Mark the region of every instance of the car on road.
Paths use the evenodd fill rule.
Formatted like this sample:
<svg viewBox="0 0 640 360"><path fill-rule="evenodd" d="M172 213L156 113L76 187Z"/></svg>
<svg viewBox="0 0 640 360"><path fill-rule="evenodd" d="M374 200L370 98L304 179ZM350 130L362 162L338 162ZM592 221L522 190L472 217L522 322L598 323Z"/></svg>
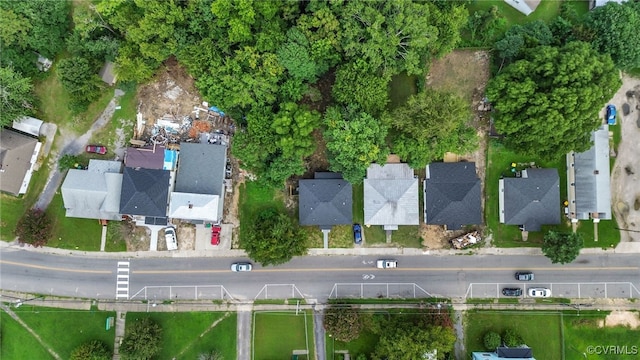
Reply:
<svg viewBox="0 0 640 360"><path fill-rule="evenodd" d="M362 229L360 225L358 224L354 224L353 227L354 239L354 243L357 244L361 244L362 242Z"/></svg>
<svg viewBox="0 0 640 360"><path fill-rule="evenodd" d="M105 146L97 145L87 145L85 149L86 152L89 153L93 153L103 155L107 153L107 149Z"/></svg>
<svg viewBox="0 0 640 360"><path fill-rule="evenodd" d="M212 228L211 245L219 245L220 241L220 239L221 227L217 225L213 225Z"/></svg>
<svg viewBox="0 0 640 360"><path fill-rule="evenodd" d="M231 266L231 271L236 272L247 272L252 270L252 264L247 262L239 262L237 263L233 263Z"/></svg>
<svg viewBox="0 0 640 360"><path fill-rule="evenodd" d="M532 272L528 271L520 271L515 273L515 279L519 281L533 281L534 279L534 275Z"/></svg>
<svg viewBox="0 0 640 360"><path fill-rule="evenodd" d="M616 116L617 112L615 106L611 104L608 104L606 108L606 114L607 124L610 125L615 125L616 123Z"/></svg>
<svg viewBox="0 0 640 360"><path fill-rule="evenodd" d="M166 229L165 227L165 237L167 249L171 251L176 250L177 250L178 246L177 245L177 240L175 228L171 227L167 227Z"/></svg>
<svg viewBox="0 0 640 360"><path fill-rule="evenodd" d="M529 287L528 292L529 297L540 298L547 298L551 296L551 290L547 288L530 288Z"/></svg>
<svg viewBox="0 0 640 360"><path fill-rule="evenodd" d="M523 293L521 288L503 288L502 290L502 294L505 296L513 296L515 297L522 296Z"/></svg>
<svg viewBox="0 0 640 360"><path fill-rule="evenodd" d="M396 260L384 259L379 259L381 260L377 260L376 267L382 269L396 268L397 266L397 262Z"/></svg>

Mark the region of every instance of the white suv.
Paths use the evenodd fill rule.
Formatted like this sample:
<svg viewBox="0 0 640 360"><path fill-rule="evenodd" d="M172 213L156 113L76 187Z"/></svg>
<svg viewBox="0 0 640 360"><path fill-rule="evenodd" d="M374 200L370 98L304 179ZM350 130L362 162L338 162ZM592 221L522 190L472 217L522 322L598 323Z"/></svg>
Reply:
<svg viewBox="0 0 640 360"><path fill-rule="evenodd" d="M552 297L551 296L551 290L547 288L530 288L529 287L528 292L529 297L542 298Z"/></svg>
<svg viewBox="0 0 640 360"><path fill-rule="evenodd" d="M169 227L165 229L165 237L167 249L171 251L173 250L177 250L178 246L177 245L177 241L175 228L171 227Z"/></svg>

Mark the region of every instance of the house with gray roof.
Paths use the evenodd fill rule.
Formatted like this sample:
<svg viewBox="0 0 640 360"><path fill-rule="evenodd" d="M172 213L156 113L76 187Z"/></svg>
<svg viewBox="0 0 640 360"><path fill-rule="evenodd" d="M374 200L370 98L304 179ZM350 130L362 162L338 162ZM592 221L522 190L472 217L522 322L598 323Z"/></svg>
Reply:
<svg viewBox="0 0 640 360"><path fill-rule="evenodd" d="M343 225L352 224L353 220L352 207L352 187L350 183L342 178L340 174L328 172L316 172L313 179L307 179L299 180L298 184L299 192L299 221L300 225L311 226L319 226L325 236L325 247L328 247L328 233L334 225Z"/></svg>
<svg viewBox="0 0 640 360"><path fill-rule="evenodd" d="M37 138L15 131L3 128L0 128L0 191L8 193L17 196L26 193L35 166L37 162L42 145Z"/></svg>
<svg viewBox="0 0 640 360"><path fill-rule="evenodd" d="M227 146L204 143L185 143L180 146L178 166L175 186L171 194L169 217L190 221L194 223L216 223L222 220L224 200L224 181L227 157L226 156Z"/></svg>
<svg viewBox="0 0 640 360"><path fill-rule="evenodd" d="M397 230L399 225L419 225L419 210L418 179L413 170L407 164L397 163L390 163L385 165L373 164L367 169L367 176L364 180L364 225L382 225L385 230Z"/></svg>
<svg viewBox="0 0 640 360"><path fill-rule="evenodd" d="M542 225L554 225L560 223L560 203L559 176L556 169L531 168L521 171L521 177L509 178L500 178L499 183L499 211L500 223L521 226L524 231L540 231Z"/></svg>
<svg viewBox="0 0 640 360"><path fill-rule="evenodd" d="M480 180L476 173L475 162L460 162L448 163L440 162L426 165L426 177L424 183L424 220L426 224L444 225L447 230L458 230L467 225L477 225L482 223L481 196L481 189Z"/></svg>
<svg viewBox="0 0 640 360"><path fill-rule="evenodd" d="M87 170L69 169L61 188L62 197L67 217L107 220L121 220L120 209L120 200L123 176L121 172L122 162L91 159Z"/></svg>
<svg viewBox="0 0 640 360"><path fill-rule="evenodd" d="M571 152L566 156L567 166L567 184L569 207L568 215L572 222L591 219L597 222L602 219L607 220L612 219L611 206L610 165L608 125L603 125L591 134L592 147L587 151L580 153Z"/></svg>
<svg viewBox="0 0 640 360"><path fill-rule="evenodd" d="M170 181L170 172L166 170L137 168L125 167L123 175L121 196L120 199L120 214L129 215L135 218L144 218L146 224L167 225L167 214L168 196Z"/></svg>
<svg viewBox="0 0 640 360"><path fill-rule="evenodd" d="M507 4L511 6L526 16L530 15L530 14L536 10L541 1L542 0L504 0Z"/></svg>

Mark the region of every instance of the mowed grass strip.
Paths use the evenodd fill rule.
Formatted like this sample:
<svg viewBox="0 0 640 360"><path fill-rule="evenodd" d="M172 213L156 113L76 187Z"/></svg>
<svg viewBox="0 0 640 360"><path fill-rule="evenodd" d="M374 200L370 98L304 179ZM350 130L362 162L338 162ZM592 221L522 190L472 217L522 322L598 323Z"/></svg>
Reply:
<svg viewBox="0 0 640 360"><path fill-rule="evenodd" d="M562 359L562 323L560 313L538 312L484 311L468 311L464 317L465 329L465 346L469 357L473 351L485 351L483 340L484 335L490 331L497 332L502 336L507 329L512 329L521 336L525 344L532 348L535 359Z"/></svg>
<svg viewBox="0 0 640 360"><path fill-rule="evenodd" d="M301 312L297 315L293 312L255 312L254 317L253 350L255 360L290 359L292 354L293 350L309 350L309 356L305 359L314 359L313 348L314 350L313 320L310 313Z"/></svg>
<svg viewBox="0 0 640 360"><path fill-rule="evenodd" d="M90 340L99 340L103 342L112 350L115 336L115 329L105 330L106 321L107 317L115 317L115 312L105 311L63 309L32 306L25 304L18 308L12 310L58 354L64 359L69 359L72 351L78 346ZM6 332L3 320L3 335L2 342L3 352L5 346L12 346L13 341L9 341L10 337L5 338ZM14 357L10 356L6 359L41 359L41 357L30 357L24 356ZM18 344L20 348L27 349L24 344Z"/></svg>
<svg viewBox="0 0 640 360"><path fill-rule="evenodd" d="M172 359L182 353L179 359L193 359L197 357L188 355L213 350L218 350L228 359L234 359L236 351L236 339L235 322L231 321L218 328L223 322L229 321L228 317L208 332L210 326L226 314L222 312L188 312L172 313L156 312L154 313L127 313L126 318L127 328L138 319L150 318L159 324L162 329L162 349L157 359ZM201 339L200 334L205 334ZM225 333L222 331L230 331Z"/></svg>
<svg viewBox="0 0 640 360"><path fill-rule="evenodd" d="M30 333L19 323L12 318L4 311L0 311L0 321L1 325L0 329L2 340L2 346L0 346L0 359L39 359L43 360L50 359L54 359L44 347L38 342L34 336Z"/></svg>
<svg viewBox="0 0 640 360"><path fill-rule="evenodd" d="M640 356L640 328L632 329L626 326L600 327L605 323L605 319L609 312L587 311L581 311L579 315L576 311L566 311L563 317L566 360L580 360L585 358L583 354L587 353L589 359L634 359ZM622 353L597 354L589 353L589 346L613 346L618 347ZM638 312L630 312L628 316L638 316ZM635 354L632 347L636 346Z"/></svg>

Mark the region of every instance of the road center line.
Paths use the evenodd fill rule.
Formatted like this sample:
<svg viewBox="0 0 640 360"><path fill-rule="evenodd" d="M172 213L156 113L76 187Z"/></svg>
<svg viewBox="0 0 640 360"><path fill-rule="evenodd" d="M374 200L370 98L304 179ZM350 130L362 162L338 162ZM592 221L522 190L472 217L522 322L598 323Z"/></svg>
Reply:
<svg viewBox="0 0 640 360"><path fill-rule="evenodd" d="M4 264L24 267L45 270L65 272L80 273L103 274L109 274L113 271L100 270L78 269L72 269L53 267L38 265L22 263L4 260L0 260L0 263Z"/></svg>

